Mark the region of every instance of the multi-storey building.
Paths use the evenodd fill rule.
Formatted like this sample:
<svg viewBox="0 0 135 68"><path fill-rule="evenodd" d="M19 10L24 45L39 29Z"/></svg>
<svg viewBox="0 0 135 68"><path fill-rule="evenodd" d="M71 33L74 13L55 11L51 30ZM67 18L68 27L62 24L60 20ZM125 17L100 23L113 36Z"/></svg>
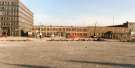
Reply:
<svg viewBox="0 0 135 68"><path fill-rule="evenodd" d="M27 32L31 31L31 30L33 26L33 13L21 2L19 1L21 0L0 0L0 27L3 34L7 34L9 36L22 36L27 34Z"/></svg>

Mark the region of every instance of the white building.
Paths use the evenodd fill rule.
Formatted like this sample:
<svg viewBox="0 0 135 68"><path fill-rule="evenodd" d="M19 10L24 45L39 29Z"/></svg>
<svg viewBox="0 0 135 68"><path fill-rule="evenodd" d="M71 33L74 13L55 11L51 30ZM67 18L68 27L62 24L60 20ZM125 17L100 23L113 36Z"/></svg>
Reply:
<svg viewBox="0 0 135 68"><path fill-rule="evenodd" d="M135 22L128 22L128 30L132 33L134 33L135 31Z"/></svg>

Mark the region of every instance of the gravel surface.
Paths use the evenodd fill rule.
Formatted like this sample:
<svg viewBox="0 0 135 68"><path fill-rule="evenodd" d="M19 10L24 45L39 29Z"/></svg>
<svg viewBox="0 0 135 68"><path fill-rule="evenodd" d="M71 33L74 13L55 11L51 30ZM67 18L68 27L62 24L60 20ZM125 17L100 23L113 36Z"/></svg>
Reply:
<svg viewBox="0 0 135 68"><path fill-rule="evenodd" d="M84 42L78 41L61 41L63 42L57 41L48 41L40 40L36 40L34 41L23 41L19 42L15 41L0 41L0 68L135 68L135 43L131 43L113 42L104 42L106 41L100 42L88 41Z"/></svg>

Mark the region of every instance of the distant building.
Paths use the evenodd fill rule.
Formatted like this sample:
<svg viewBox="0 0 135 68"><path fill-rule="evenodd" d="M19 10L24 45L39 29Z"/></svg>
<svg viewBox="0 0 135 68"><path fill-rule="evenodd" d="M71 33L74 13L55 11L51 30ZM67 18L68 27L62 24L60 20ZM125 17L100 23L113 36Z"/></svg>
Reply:
<svg viewBox="0 0 135 68"><path fill-rule="evenodd" d="M128 32L129 34L128 28L121 25L122 26L101 26L103 27L99 26L95 26L97 27L93 26L80 27L78 26L34 26L32 30L33 35L37 36L35 35L42 33L42 36L45 37L57 36L61 37L76 38L89 38L95 35L95 36L100 37L111 39L119 39L124 36L128 37Z"/></svg>
<svg viewBox="0 0 135 68"><path fill-rule="evenodd" d="M128 30L132 32L135 32L135 22L127 22L128 26Z"/></svg>
<svg viewBox="0 0 135 68"><path fill-rule="evenodd" d="M72 38L77 37L84 38L88 37L87 32L88 32L88 28L86 27L81 27L77 26L79 27L71 26L34 26L33 30L32 31L33 34L36 35L42 33L43 36L46 37L56 36L63 37L71 37Z"/></svg>
<svg viewBox="0 0 135 68"><path fill-rule="evenodd" d="M109 26L110 27L120 27L127 28L129 33L134 32L135 32L135 22L128 22L127 20L127 22L121 25Z"/></svg>
<svg viewBox="0 0 135 68"><path fill-rule="evenodd" d="M128 30L130 35L130 39L133 41L134 40L135 42L135 22L128 22L126 23L128 26Z"/></svg>
<svg viewBox="0 0 135 68"><path fill-rule="evenodd" d="M58 37L76 38L88 38L93 37L97 36L95 37L100 37L108 39L118 39L122 41L126 41L130 40L131 36L132 33L133 35L133 32L135 36L135 24L135 23L129 22L127 22L121 25L105 26L86 26L82 27L76 26L43 26L45 25L39 26L34 26L32 30L32 31L31 35L32 33L34 37L35 36L41 34L42 34L43 37L60 36Z"/></svg>
<svg viewBox="0 0 135 68"><path fill-rule="evenodd" d="M19 1L21 0L0 0L0 26L2 33L7 34L9 36L22 36L27 35L27 32L31 31L31 30L33 26L33 14L24 4Z"/></svg>

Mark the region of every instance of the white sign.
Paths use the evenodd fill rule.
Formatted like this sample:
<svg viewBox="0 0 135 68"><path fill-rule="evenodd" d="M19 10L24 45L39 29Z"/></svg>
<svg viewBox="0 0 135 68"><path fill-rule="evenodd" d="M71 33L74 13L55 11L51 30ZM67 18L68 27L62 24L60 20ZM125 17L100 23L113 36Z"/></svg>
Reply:
<svg viewBox="0 0 135 68"><path fill-rule="evenodd" d="M42 33L39 34L42 36Z"/></svg>
<svg viewBox="0 0 135 68"><path fill-rule="evenodd" d="M135 32L131 32L131 35L135 35Z"/></svg>
<svg viewBox="0 0 135 68"><path fill-rule="evenodd" d="M29 35L32 35L32 32L28 32Z"/></svg>
<svg viewBox="0 0 135 68"><path fill-rule="evenodd" d="M50 36L54 37L56 35L53 34Z"/></svg>

